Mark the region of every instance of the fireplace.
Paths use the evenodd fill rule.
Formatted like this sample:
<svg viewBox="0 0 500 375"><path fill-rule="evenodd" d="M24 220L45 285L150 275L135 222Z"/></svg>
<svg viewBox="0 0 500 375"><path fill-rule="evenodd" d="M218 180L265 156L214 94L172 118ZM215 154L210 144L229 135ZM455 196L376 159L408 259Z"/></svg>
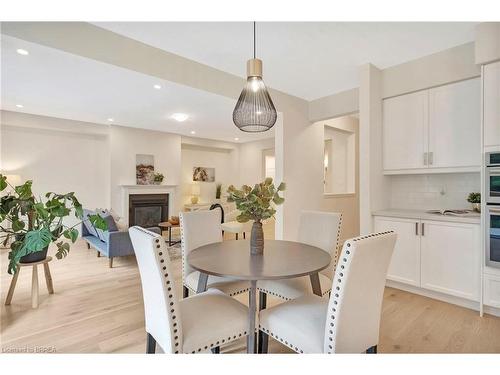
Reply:
<svg viewBox="0 0 500 375"><path fill-rule="evenodd" d="M161 222L167 221L169 216L169 194L131 194L129 197L129 226L133 226L135 225L147 228L148 227L155 227Z"/></svg>

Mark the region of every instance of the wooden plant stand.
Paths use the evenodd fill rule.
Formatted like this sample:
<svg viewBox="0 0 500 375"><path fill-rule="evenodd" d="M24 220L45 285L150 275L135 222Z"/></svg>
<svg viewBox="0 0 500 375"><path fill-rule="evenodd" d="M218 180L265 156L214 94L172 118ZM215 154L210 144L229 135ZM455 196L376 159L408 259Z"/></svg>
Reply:
<svg viewBox="0 0 500 375"><path fill-rule="evenodd" d="M38 271L38 265L43 264L46 283L49 294L54 294L54 290L48 262L49 263L52 259L52 257L48 256L43 260L38 262L30 263L19 263L18 268L12 279L5 302L5 305L10 305L16 285L19 274L22 267L32 266L32 287L31 291L32 303L32 308L38 308L39 300L39 294Z"/></svg>

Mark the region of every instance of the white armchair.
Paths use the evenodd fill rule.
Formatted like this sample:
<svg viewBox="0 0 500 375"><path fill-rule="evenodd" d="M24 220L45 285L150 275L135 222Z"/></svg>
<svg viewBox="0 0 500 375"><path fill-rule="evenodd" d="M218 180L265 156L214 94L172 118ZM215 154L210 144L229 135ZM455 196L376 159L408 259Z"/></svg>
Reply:
<svg viewBox="0 0 500 375"><path fill-rule="evenodd" d="M218 354L220 345L236 340L247 335L247 320L248 310L246 306L218 290L213 289L179 301L176 295L168 250L164 239L159 235L139 227L133 227L128 230L134 248L140 273L143 293L147 339L146 353L155 353L157 343L165 353L196 353L210 349Z"/></svg>
<svg viewBox="0 0 500 375"><path fill-rule="evenodd" d="M263 333L262 338L263 342L261 352L267 352L268 334L298 353L377 353L381 310L386 277L397 236L394 232L384 232L348 240L344 245L335 273L330 300L313 295L305 296L259 312L259 330Z"/></svg>
<svg viewBox="0 0 500 375"><path fill-rule="evenodd" d="M220 210L212 210L208 211L202 211L184 212L180 213L181 242L182 258L183 297L187 297L191 291L196 293L200 273L189 266L187 259L188 254L193 250L197 248L211 243L222 242L221 221ZM246 292L250 287L249 283L245 281L236 281L222 277L208 276L207 289L216 288L231 296Z"/></svg>
<svg viewBox="0 0 500 375"><path fill-rule="evenodd" d="M253 220L245 223L241 223L236 220L236 218L240 213L239 209L235 209L225 214L224 218L224 222L220 225L223 232L234 233L237 241L239 238L239 233L243 234L243 238L246 239L246 233L251 231Z"/></svg>

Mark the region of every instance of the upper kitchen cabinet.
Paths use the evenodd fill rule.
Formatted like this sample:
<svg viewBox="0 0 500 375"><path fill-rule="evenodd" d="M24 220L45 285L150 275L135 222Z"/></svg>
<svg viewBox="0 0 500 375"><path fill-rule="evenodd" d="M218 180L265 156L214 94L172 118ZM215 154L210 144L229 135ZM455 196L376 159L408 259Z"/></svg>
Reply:
<svg viewBox="0 0 500 375"><path fill-rule="evenodd" d="M480 80L477 78L405 95L387 99L383 101L383 140L384 174L435 173L478 171L481 164L480 137Z"/></svg>
<svg viewBox="0 0 500 375"><path fill-rule="evenodd" d="M385 170L403 170L425 168L423 156L427 149L426 135L427 129L428 94L427 90L383 100L383 157Z"/></svg>
<svg viewBox="0 0 500 375"><path fill-rule="evenodd" d="M496 63L485 65L483 72L483 100L484 142L484 147L500 146L500 66L500 62L496 62Z"/></svg>
<svg viewBox="0 0 500 375"><path fill-rule="evenodd" d="M481 133L480 129L481 109L480 96L481 88L480 79L473 79L435 88L429 90L429 155L428 167L433 168L443 168L476 167L481 165Z"/></svg>

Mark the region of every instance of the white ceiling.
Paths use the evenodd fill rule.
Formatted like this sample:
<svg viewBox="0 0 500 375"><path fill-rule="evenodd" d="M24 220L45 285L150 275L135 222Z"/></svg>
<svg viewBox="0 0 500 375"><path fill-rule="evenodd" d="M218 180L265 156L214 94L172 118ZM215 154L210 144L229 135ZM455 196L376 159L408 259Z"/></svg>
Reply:
<svg viewBox="0 0 500 375"><path fill-rule="evenodd" d="M183 135L234 142L235 136L242 142L265 138L274 137L273 131L257 134L250 134L239 131L232 122L232 113L235 104L235 100L158 79L150 76L81 57L7 36L2 35L1 48L1 71L2 75L1 90L1 109L109 125L107 118L114 118L113 124L141 128L177 133ZM190 116L186 122L180 123L169 117L176 112L186 113ZM29 56L22 56L15 52L19 48L29 50ZM163 89L157 90L152 87L159 83ZM23 105L22 109L16 107L16 103ZM192 136L191 131L197 132Z"/></svg>
<svg viewBox="0 0 500 375"><path fill-rule="evenodd" d="M357 66L370 62L382 69L453 47L473 40L475 23L426 22L418 23L374 22L370 23L352 22L307 23L301 22L270 22L257 24L257 56L264 61L264 80L271 87L308 100L314 99L359 86ZM252 37L253 29L251 23L205 22L104 22L96 25L151 45L239 76L245 76L246 62L252 55Z"/></svg>

